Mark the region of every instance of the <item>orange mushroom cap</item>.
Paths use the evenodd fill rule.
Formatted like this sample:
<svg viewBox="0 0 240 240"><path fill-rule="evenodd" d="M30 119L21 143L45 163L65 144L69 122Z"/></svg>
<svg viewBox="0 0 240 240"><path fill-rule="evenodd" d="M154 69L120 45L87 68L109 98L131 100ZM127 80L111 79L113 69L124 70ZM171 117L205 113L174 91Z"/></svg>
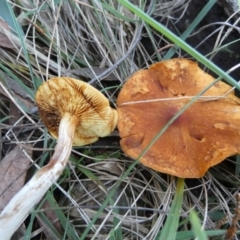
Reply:
<svg viewBox="0 0 240 240"><path fill-rule="evenodd" d="M73 145L81 146L92 143L98 140L99 137L104 137L110 134L114 129L116 127L118 118L117 111L109 106L109 101L102 93L90 85L82 81L67 77L57 77L48 80L40 86L36 94L36 101L42 121L43 121L51 135L56 138L58 137L58 130L61 119L67 114L71 115L77 119L73 142Z"/></svg>
<svg viewBox="0 0 240 240"><path fill-rule="evenodd" d="M155 170L165 173L184 178L198 178L203 176L209 168L219 163L229 156L240 153L240 99L235 96L231 90L231 86L219 81L207 91L172 123L147 152L146 154L139 159L141 163ZM125 153L136 160L157 134L180 109L202 90L210 85L215 79L211 76L199 68L197 64L189 60L183 59L172 59L152 65L148 70L140 70L133 74L126 82L121 90L117 100L117 109L119 116L118 127L121 139L120 143L122 148Z"/></svg>

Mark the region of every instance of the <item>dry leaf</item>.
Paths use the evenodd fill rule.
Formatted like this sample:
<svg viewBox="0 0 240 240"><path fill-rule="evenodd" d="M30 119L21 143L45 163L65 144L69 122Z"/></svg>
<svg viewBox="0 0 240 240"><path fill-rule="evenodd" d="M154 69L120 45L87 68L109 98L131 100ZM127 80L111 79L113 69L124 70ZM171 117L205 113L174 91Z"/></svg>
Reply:
<svg viewBox="0 0 240 240"><path fill-rule="evenodd" d="M12 42L9 38L4 32L3 29L5 29L9 31L10 31L10 29L7 23L4 21L0 19L0 30L1 28L0 37L0 45L1 47L10 48L10 49L15 48L14 44Z"/></svg>
<svg viewBox="0 0 240 240"><path fill-rule="evenodd" d="M14 99L18 102L20 106L24 107L23 109L29 113L31 114L35 112L32 111L36 108L36 106L30 95L24 90L22 86L2 72L0 72L6 83L5 85L3 81L3 83L6 88L10 89L13 95ZM14 116L16 120L19 116L19 113L15 114L11 111L10 112L11 116ZM8 97L8 96L2 88L0 85L0 93ZM12 104L14 105L15 104L11 102L11 104ZM16 109L16 111L20 111L18 110ZM13 121L15 121L14 119ZM14 106L13 107L14 109Z"/></svg>
<svg viewBox="0 0 240 240"><path fill-rule="evenodd" d="M20 95L19 95L15 93L13 93L14 97L18 102L20 106L24 106L25 107L25 111L31 114L32 113L34 113L34 109L36 109L36 106L34 102L29 98L25 98Z"/></svg>
<svg viewBox="0 0 240 240"><path fill-rule="evenodd" d="M26 175L26 171L28 167L30 162L28 158L24 153L20 146L16 146L13 150L6 155L0 163L0 213L6 205L15 194L21 189L24 184ZM26 148L25 150L27 154L31 157L32 153L32 150L30 150L31 145L29 144L25 144ZM17 179L16 181L14 180Z"/></svg>
<svg viewBox="0 0 240 240"><path fill-rule="evenodd" d="M15 124L15 122L19 120L21 116L21 112L17 106L11 101L10 100L9 108L9 112L10 116L9 121L9 125L11 125L11 126ZM18 131L18 129L15 129L15 131ZM14 132L14 129L13 130Z"/></svg>

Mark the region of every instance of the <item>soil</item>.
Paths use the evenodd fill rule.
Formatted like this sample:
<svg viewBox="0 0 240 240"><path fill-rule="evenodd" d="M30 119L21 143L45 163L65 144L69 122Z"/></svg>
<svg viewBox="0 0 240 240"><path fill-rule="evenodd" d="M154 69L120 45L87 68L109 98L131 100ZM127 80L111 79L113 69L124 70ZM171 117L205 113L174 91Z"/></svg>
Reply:
<svg viewBox="0 0 240 240"><path fill-rule="evenodd" d="M196 46L205 39L207 40L197 49L200 52L204 55L206 55L212 51L215 43L217 39L219 31L213 35L209 38L206 38L220 26L212 23L225 22L229 17L225 12L224 8L220 4L215 4L212 8L204 18L199 24L195 31L196 32L200 29L207 25L212 24L214 25L206 28L202 31L195 35L187 39L187 41L192 47L196 47ZM232 44L220 51L213 57L212 61L221 68L226 71L239 63L240 57L240 53L239 42L235 42L237 43ZM207 3L207 0L200 1L196 0L192 0L184 16L177 25L178 31L183 32L188 26L188 24L192 22ZM238 39L239 39L240 35L237 30L233 30L229 35L224 41L223 44L229 43ZM233 72L230 75L238 81L240 78L240 72L238 69ZM224 33L227 31L228 27L226 27L223 32ZM228 23L233 24L235 20L233 20Z"/></svg>
<svg viewBox="0 0 240 240"><path fill-rule="evenodd" d="M218 37L219 31L210 37L208 36L221 26L220 23L226 21L229 17L225 12L224 7L218 4L214 4L212 8L198 25L195 29L193 33L195 33L207 25L212 24L211 26L205 28L200 32L189 37L186 41L190 45L206 56L207 54L211 53L214 47L216 41ZM209 1L205 0L200 1L198 0L191 0L187 9L181 19L177 24L172 24L166 19L156 19L165 25L173 32L178 35L181 35L194 20L200 12ZM240 57L240 53L239 42L235 42L237 43L232 44L218 52L212 59L215 64L227 72L231 68L239 63ZM236 30L232 30L228 37L224 41L222 45L226 44L239 39L240 33ZM148 39L143 39L143 43L150 54L154 54L154 49L150 47ZM230 75L238 81L240 78L240 72L238 69L233 72ZM175 13L174 17L179 18L183 11L179 11L179 13ZM195 47L204 40L204 43L197 48ZM182 56L187 57L191 57L184 54L184 52L181 52ZM225 33L229 27L225 27L223 34ZM232 20L227 23L233 24L235 20ZM175 57L179 57L179 55L175 55ZM218 23L220 24L213 24Z"/></svg>

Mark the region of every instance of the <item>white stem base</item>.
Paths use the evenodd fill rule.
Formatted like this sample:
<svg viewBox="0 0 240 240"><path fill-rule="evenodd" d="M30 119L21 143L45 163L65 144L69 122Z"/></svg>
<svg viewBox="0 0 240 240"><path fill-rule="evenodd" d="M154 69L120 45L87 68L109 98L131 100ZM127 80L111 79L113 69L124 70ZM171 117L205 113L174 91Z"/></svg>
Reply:
<svg viewBox="0 0 240 240"><path fill-rule="evenodd" d="M72 144L74 135L76 119L68 114L65 114L60 123L59 130L59 140L57 144L53 155L49 163L38 171L26 185L13 197L1 213L0 218L0 236L1 240L9 240L14 232L15 232L28 215L30 211L41 199L54 182L58 179L64 169L66 165L71 152Z"/></svg>

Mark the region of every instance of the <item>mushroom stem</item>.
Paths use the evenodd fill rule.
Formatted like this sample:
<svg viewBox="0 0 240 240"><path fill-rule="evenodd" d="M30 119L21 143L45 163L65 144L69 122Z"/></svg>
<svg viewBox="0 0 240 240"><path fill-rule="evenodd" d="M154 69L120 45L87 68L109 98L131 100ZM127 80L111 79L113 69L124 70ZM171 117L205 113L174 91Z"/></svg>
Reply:
<svg viewBox="0 0 240 240"><path fill-rule="evenodd" d="M41 199L54 182L57 180L63 171L66 165L71 152L72 144L76 125L78 121L76 117L72 116L67 112L63 117L60 122L59 131L59 140L55 148L54 154L47 165L41 168L25 186L14 196L3 210L0 216L0 235L2 240L6 240L10 239L13 234L28 215L30 211Z"/></svg>

